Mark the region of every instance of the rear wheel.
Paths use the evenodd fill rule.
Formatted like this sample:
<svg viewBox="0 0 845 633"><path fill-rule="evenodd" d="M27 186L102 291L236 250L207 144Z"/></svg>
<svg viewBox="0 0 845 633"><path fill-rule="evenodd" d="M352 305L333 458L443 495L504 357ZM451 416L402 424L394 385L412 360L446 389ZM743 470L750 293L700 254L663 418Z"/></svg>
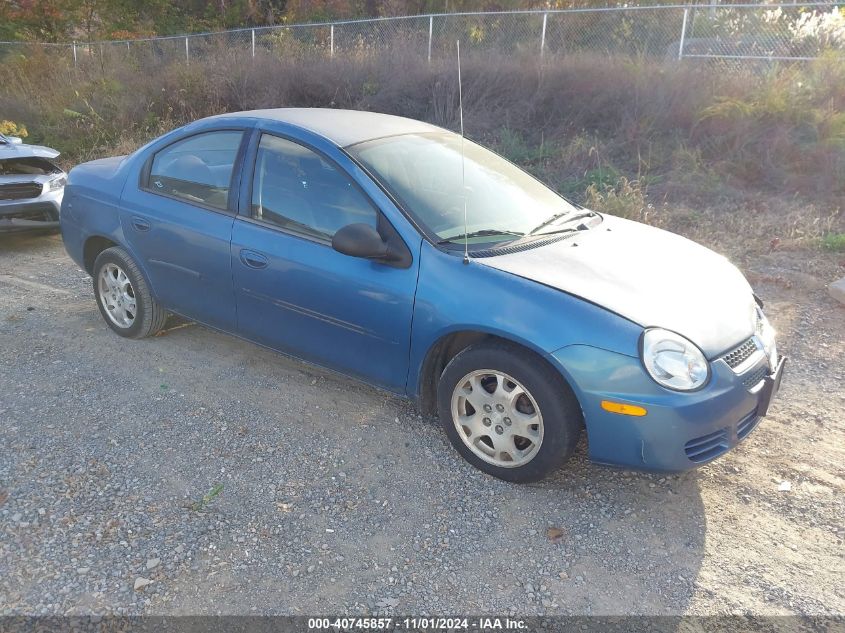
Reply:
<svg viewBox="0 0 845 633"><path fill-rule="evenodd" d="M149 287L138 266L126 251L119 247L112 247L105 250L99 254L94 263L93 283L99 309L106 323L119 335L129 338L142 338L156 333L163 327L168 313L155 301L150 292Z"/></svg>
<svg viewBox="0 0 845 633"><path fill-rule="evenodd" d="M512 346L500 344L481 344L469 347L454 357L443 372L438 385L438 408L441 421L453 445L464 458L479 469L498 478L514 482L529 482L541 479L562 465L574 451L582 425L581 411L572 390L553 368L535 358L532 353Z"/></svg>

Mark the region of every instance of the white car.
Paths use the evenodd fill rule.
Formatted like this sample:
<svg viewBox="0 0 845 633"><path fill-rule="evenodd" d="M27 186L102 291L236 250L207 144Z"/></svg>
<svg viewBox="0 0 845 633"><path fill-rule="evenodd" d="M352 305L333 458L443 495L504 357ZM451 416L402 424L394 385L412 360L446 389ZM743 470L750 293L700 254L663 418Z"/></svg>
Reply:
<svg viewBox="0 0 845 633"><path fill-rule="evenodd" d="M52 161L60 154L57 150L42 146L23 144L20 138L0 135L0 233L34 230L58 230L60 208L67 179L65 172Z"/></svg>

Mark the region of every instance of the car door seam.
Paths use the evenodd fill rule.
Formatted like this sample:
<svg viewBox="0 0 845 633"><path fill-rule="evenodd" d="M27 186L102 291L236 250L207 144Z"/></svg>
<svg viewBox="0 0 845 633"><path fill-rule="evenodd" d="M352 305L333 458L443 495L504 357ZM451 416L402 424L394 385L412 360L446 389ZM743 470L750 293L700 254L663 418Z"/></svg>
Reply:
<svg viewBox="0 0 845 633"><path fill-rule="evenodd" d="M417 268L411 304L411 317L408 331L407 352L405 387L405 393L408 394L409 390L409 384L411 372L411 364L414 334L415 309L422 264L422 251L424 240L420 239L418 246L418 252L416 260Z"/></svg>

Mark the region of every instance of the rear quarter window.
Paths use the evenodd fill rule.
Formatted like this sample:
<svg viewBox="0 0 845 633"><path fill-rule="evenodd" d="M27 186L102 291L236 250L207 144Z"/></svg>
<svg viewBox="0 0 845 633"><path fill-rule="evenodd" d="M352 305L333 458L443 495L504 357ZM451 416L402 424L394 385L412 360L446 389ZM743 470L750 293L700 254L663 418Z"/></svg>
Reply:
<svg viewBox="0 0 845 633"><path fill-rule="evenodd" d="M233 167L243 135L243 131L217 131L195 135L172 144L154 154L149 176L145 185L151 191L224 210L228 207L228 199Z"/></svg>

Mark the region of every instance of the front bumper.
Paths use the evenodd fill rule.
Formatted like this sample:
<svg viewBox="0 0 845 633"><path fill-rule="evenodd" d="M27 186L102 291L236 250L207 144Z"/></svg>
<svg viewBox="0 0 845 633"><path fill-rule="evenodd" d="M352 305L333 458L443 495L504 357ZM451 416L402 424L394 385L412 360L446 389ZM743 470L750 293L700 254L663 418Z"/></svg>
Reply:
<svg viewBox="0 0 845 633"><path fill-rule="evenodd" d="M780 384L785 360L781 358L776 368L770 372L765 358L737 375L723 360L713 360L711 380L703 389L695 392L674 392L660 387L646 373L639 359L588 346L573 345L554 352L552 359L569 379L579 399L587 426L589 453L592 460L600 463L658 471L685 471L709 462L730 450L751 433L765 414ZM646 416L636 417L612 413L600 407L603 400L639 406L647 410ZM764 364L766 371L761 377Z"/></svg>
<svg viewBox="0 0 845 633"><path fill-rule="evenodd" d="M64 190L57 190L35 198L20 200L0 200L0 233L16 232L33 230L58 229L60 225L60 209Z"/></svg>

